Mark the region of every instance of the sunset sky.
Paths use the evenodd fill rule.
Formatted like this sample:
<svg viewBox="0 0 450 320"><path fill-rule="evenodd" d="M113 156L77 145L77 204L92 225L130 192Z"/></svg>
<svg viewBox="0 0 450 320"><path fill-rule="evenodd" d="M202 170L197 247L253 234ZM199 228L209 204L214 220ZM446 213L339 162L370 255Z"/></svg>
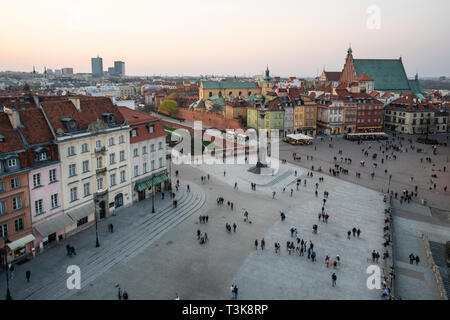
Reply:
<svg viewBox="0 0 450 320"><path fill-rule="evenodd" d="M53 69L72 66L75 72L91 72L91 57L102 56L105 71L116 59L125 61L127 75L197 75L203 74L251 75L260 74L268 64L273 76L314 76L325 68L331 71L342 70L347 48L351 42L354 58L397 58L401 55L408 75L431 76L450 75L450 18L450 0L390 0L386 1L368 0L307 0L150 0L146 1L86 0L33 0L11 1L1 0L0 5L0 70L31 71L34 64L41 73L45 67ZM368 12L372 4L379 8L379 20L376 11Z"/></svg>

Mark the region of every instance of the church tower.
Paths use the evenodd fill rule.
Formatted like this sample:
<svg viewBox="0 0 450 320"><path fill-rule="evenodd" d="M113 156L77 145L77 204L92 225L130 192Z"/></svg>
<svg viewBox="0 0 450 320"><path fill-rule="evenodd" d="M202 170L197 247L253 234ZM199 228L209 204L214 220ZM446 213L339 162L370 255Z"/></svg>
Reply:
<svg viewBox="0 0 450 320"><path fill-rule="evenodd" d="M350 46L347 51L347 55L343 70L342 71L341 75L340 82L345 82L349 83L355 81L356 75L356 71L353 62L352 50Z"/></svg>
<svg viewBox="0 0 450 320"><path fill-rule="evenodd" d="M273 80L271 76L270 77L270 72L267 66L263 80L262 85L262 94L265 95L270 92L272 92L273 86Z"/></svg>

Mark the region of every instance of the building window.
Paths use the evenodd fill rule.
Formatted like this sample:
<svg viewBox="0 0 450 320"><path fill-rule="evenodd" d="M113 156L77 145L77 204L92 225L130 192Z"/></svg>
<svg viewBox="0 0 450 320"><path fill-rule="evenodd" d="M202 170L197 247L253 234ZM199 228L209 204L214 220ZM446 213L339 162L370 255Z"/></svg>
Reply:
<svg viewBox="0 0 450 320"><path fill-rule="evenodd" d="M85 160L85 162L84 160L82 164L83 166L83 173L85 173L89 171L89 160Z"/></svg>
<svg viewBox="0 0 450 320"><path fill-rule="evenodd" d="M143 172L144 174L147 173L147 163L144 162L143 165Z"/></svg>
<svg viewBox="0 0 450 320"><path fill-rule="evenodd" d="M135 177L138 176L138 165L135 165L134 168L134 175Z"/></svg>
<svg viewBox="0 0 450 320"><path fill-rule="evenodd" d="M90 183L86 183L83 185L84 193L84 197L86 197L90 195Z"/></svg>
<svg viewBox="0 0 450 320"><path fill-rule="evenodd" d="M134 128L131 132L131 136L133 137L137 137L137 130L135 129Z"/></svg>
<svg viewBox="0 0 450 320"><path fill-rule="evenodd" d="M154 125L149 125L149 133L154 133Z"/></svg>
<svg viewBox="0 0 450 320"><path fill-rule="evenodd" d="M121 163L123 161L125 161L125 151L120 151L120 159Z"/></svg>
<svg viewBox="0 0 450 320"><path fill-rule="evenodd" d="M88 217L85 217L77 221L77 227L81 226L82 225L87 223L88 221Z"/></svg>
<svg viewBox="0 0 450 320"><path fill-rule="evenodd" d="M70 196L71 202L73 202L77 200L78 200L77 195L77 187L74 187L70 189Z"/></svg>
<svg viewBox="0 0 450 320"><path fill-rule="evenodd" d="M6 214L6 201L2 201L1 203L0 201L0 216Z"/></svg>
<svg viewBox="0 0 450 320"><path fill-rule="evenodd" d="M11 189L15 189L20 187L20 181L19 177L17 177L12 179L11 180Z"/></svg>
<svg viewBox="0 0 450 320"><path fill-rule="evenodd" d="M76 164L70 164L69 167L69 177L75 176L76 174Z"/></svg>
<svg viewBox="0 0 450 320"><path fill-rule="evenodd" d="M70 146L69 148L68 146L68 156L72 156L75 155L75 148L74 146Z"/></svg>
<svg viewBox="0 0 450 320"><path fill-rule="evenodd" d="M82 153L84 153L89 151L88 146L88 144L87 143L83 143L82 146Z"/></svg>
<svg viewBox="0 0 450 320"><path fill-rule="evenodd" d="M116 176L117 175L114 174L110 175L110 184L111 186L115 186L116 184Z"/></svg>
<svg viewBox="0 0 450 320"><path fill-rule="evenodd" d="M143 156L145 154L147 154L147 150L146 146L143 146L142 148L142 152Z"/></svg>
<svg viewBox="0 0 450 320"><path fill-rule="evenodd" d="M34 174L33 177L33 186L34 188L42 186L41 185L40 173L37 174Z"/></svg>
<svg viewBox="0 0 450 320"><path fill-rule="evenodd" d="M13 210L18 210L22 208L22 204L21 197L15 197L17 198L13 198Z"/></svg>
<svg viewBox="0 0 450 320"><path fill-rule="evenodd" d="M109 155L110 159L110 165L115 164L115 153L113 153Z"/></svg>
<svg viewBox="0 0 450 320"><path fill-rule="evenodd" d="M103 167L102 164L102 157L98 157L100 158L97 158L97 168L99 169Z"/></svg>
<svg viewBox="0 0 450 320"><path fill-rule="evenodd" d="M133 156L136 157L138 157L138 149L136 148L134 148L133 152Z"/></svg>
<svg viewBox="0 0 450 320"><path fill-rule="evenodd" d="M99 178L98 180L97 178L97 189L98 191L103 190L103 178Z"/></svg>
<svg viewBox="0 0 450 320"><path fill-rule="evenodd" d="M47 159L47 153L45 152L41 152L38 157L40 161L43 161Z"/></svg>
<svg viewBox="0 0 450 320"><path fill-rule="evenodd" d="M58 194L54 194L52 195L51 196L51 205L52 209L54 209L58 207Z"/></svg>
<svg viewBox="0 0 450 320"><path fill-rule="evenodd" d="M121 171L120 174L120 182L122 183L126 181L125 171Z"/></svg>
<svg viewBox="0 0 450 320"><path fill-rule="evenodd" d="M0 238L7 237L8 235L8 225L6 224L2 225L4 226L0 226Z"/></svg>
<svg viewBox="0 0 450 320"><path fill-rule="evenodd" d="M42 214L43 214L43 200L41 199L36 201L35 202L35 210L36 216Z"/></svg>
<svg viewBox="0 0 450 320"><path fill-rule="evenodd" d="M153 159L151 162L151 169L152 171L155 170L155 162Z"/></svg>
<svg viewBox="0 0 450 320"><path fill-rule="evenodd" d="M151 152L155 152L155 145L153 144L151 144Z"/></svg>
<svg viewBox="0 0 450 320"><path fill-rule="evenodd" d="M53 169L49 170L49 182L52 183L56 181L56 169Z"/></svg>
<svg viewBox="0 0 450 320"><path fill-rule="evenodd" d="M24 229L23 221L24 220L20 218L20 219L15 220L15 231L18 232Z"/></svg>
<svg viewBox="0 0 450 320"><path fill-rule="evenodd" d="M121 144L125 142L124 139L125 141L124 135L120 135L119 138L119 144Z"/></svg>
<svg viewBox="0 0 450 320"><path fill-rule="evenodd" d="M158 145L159 150L163 149L163 145L162 142L159 142Z"/></svg>
<svg viewBox="0 0 450 320"><path fill-rule="evenodd" d="M163 159L161 156L159 159L159 167L160 169L163 165Z"/></svg>
<svg viewBox="0 0 450 320"><path fill-rule="evenodd" d="M115 144L114 141L114 137L110 137L109 140L109 146L113 146Z"/></svg>
<svg viewBox="0 0 450 320"><path fill-rule="evenodd" d="M5 191L5 183L1 181L0 182L0 193L6 192Z"/></svg>
<svg viewBox="0 0 450 320"><path fill-rule="evenodd" d="M97 140L96 143L96 147L97 149L101 149L102 145L101 144L101 140Z"/></svg>

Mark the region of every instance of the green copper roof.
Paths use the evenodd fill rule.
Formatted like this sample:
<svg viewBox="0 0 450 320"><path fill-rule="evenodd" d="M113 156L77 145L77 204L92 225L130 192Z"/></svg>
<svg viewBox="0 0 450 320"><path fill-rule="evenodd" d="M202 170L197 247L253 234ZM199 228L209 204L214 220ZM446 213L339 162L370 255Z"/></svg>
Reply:
<svg viewBox="0 0 450 320"><path fill-rule="evenodd" d="M259 88L258 84L255 82L248 82L226 81L222 82L214 81L202 81L204 90L205 89L224 89L222 90L231 89L255 89Z"/></svg>
<svg viewBox="0 0 450 320"><path fill-rule="evenodd" d="M374 90L391 91L410 91L409 83L401 59L354 59L353 62L358 77L364 73L371 78L374 79Z"/></svg>
<svg viewBox="0 0 450 320"><path fill-rule="evenodd" d="M417 78L413 80L408 80L411 91L414 94L418 97L422 99L424 99L418 96L420 95L423 97L424 91L420 85L420 84Z"/></svg>

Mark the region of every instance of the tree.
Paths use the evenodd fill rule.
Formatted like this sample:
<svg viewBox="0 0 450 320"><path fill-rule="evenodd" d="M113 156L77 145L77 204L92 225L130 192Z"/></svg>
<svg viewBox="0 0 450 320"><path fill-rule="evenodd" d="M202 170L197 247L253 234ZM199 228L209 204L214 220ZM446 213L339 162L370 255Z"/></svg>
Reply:
<svg viewBox="0 0 450 320"><path fill-rule="evenodd" d="M178 105L178 103L177 102L173 100L167 99L161 103L159 107L159 111L162 112L160 111L167 113L171 116L176 112Z"/></svg>

